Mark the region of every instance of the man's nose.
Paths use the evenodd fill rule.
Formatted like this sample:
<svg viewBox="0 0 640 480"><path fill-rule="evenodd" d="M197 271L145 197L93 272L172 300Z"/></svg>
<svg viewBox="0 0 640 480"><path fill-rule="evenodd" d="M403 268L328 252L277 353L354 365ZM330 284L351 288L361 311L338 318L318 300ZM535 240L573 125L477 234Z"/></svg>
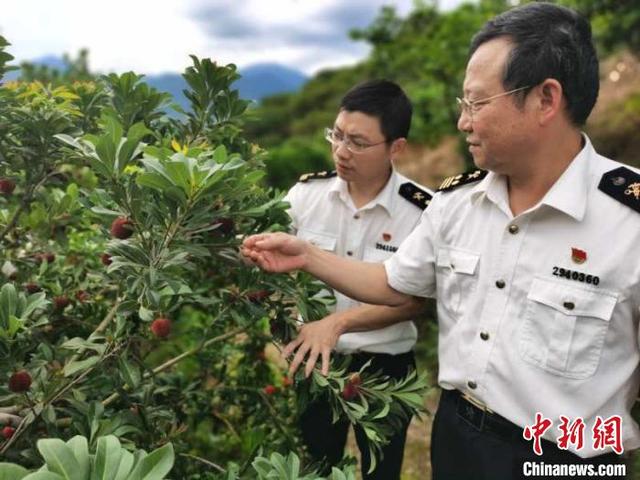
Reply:
<svg viewBox="0 0 640 480"><path fill-rule="evenodd" d="M461 109L458 120L457 125L458 130L462 132L468 132L472 131L472 118L470 112L466 109Z"/></svg>
<svg viewBox="0 0 640 480"><path fill-rule="evenodd" d="M346 141L342 141L338 142L335 148L335 152L337 156L344 158L345 158L351 155L351 153L349 149L348 149L346 145Z"/></svg>

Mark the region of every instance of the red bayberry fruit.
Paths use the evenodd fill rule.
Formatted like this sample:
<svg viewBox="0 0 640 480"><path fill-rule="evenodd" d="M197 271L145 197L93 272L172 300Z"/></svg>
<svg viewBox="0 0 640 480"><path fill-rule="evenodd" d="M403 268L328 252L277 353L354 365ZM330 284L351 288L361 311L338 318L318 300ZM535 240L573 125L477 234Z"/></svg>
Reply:
<svg viewBox="0 0 640 480"><path fill-rule="evenodd" d="M112 260L110 255L106 253L103 253L100 258L103 265L108 266L112 263Z"/></svg>
<svg viewBox="0 0 640 480"><path fill-rule="evenodd" d="M285 331L285 324L283 321L279 320L275 319L277 320L273 320L270 324L270 332L272 336L276 337L280 337L284 335Z"/></svg>
<svg viewBox="0 0 640 480"><path fill-rule="evenodd" d="M2 436L7 440L11 438L15 432L15 428L14 428L10 426L4 426L2 430Z"/></svg>
<svg viewBox="0 0 640 480"><path fill-rule="evenodd" d="M155 336L159 338L166 338L170 334L171 330L171 322L168 318L160 317L154 320L151 324L150 329Z"/></svg>
<svg viewBox="0 0 640 480"><path fill-rule="evenodd" d="M41 291L41 287L38 284L34 283L28 283L24 285L25 290L30 294L33 294L38 292Z"/></svg>
<svg viewBox="0 0 640 480"><path fill-rule="evenodd" d="M212 224L216 227L210 232L214 235L218 235L227 236L233 233L235 226L233 219L224 217L215 220Z"/></svg>
<svg viewBox="0 0 640 480"><path fill-rule="evenodd" d="M16 186L14 181L10 179L6 178L0 178L0 194L5 195L3 196L8 196L12 194Z"/></svg>
<svg viewBox="0 0 640 480"><path fill-rule="evenodd" d="M78 301L83 302L84 302L89 299L90 296L89 293L84 290L80 290L76 292L75 296Z"/></svg>
<svg viewBox="0 0 640 480"><path fill-rule="evenodd" d="M362 383L360 375L357 372L352 374L349 378L342 391L342 396L345 400L349 401L354 399L359 393L358 387Z"/></svg>
<svg viewBox="0 0 640 480"><path fill-rule="evenodd" d="M357 372L351 374L348 381L352 384L352 385L357 386L361 385L362 381L359 373Z"/></svg>
<svg viewBox="0 0 640 480"><path fill-rule="evenodd" d="M255 291L252 291L247 293L246 298L253 303L260 303L266 298L269 296L269 292L266 290L259 290Z"/></svg>
<svg viewBox="0 0 640 480"><path fill-rule="evenodd" d="M125 239L129 238L133 234L134 230L132 222L128 218L124 217L117 217L112 223L110 231L112 237L120 239Z"/></svg>
<svg viewBox="0 0 640 480"><path fill-rule="evenodd" d="M54 262L56 257L54 253L50 252L46 252L44 253L39 253L35 255L35 260L37 264L40 264L45 261L49 263L50 263Z"/></svg>
<svg viewBox="0 0 640 480"><path fill-rule="evenodd" d="M22 370L17 372L13 373L9 379L9 390L15 393L21 393L26 391L30 388L32 380L30 375L26 370Z"/></svg>
<svg viewBox="0 0 640 480"><path fill-rule="evenodd" d="M349 383L347 383L344 387L342 391L342 397L346 400L348 401L353 400L358 394L358 388Z"/></svg>
<svg viewBox="0 0 640 480"><path fill-rule="evenodd" d="M62 296L57 296L53 298L54 307L54 311L60 312L61 311L65 309L70 303L70 302L69 298L65 295L60 295Z"/></svg>
<svg viewBox="0 0 640 480"><path fill-rule="evenodd" d="M277 392L277 388L273 385L268 385L263 388L263 392L267 395L272 395L276 393Z"/></svg>

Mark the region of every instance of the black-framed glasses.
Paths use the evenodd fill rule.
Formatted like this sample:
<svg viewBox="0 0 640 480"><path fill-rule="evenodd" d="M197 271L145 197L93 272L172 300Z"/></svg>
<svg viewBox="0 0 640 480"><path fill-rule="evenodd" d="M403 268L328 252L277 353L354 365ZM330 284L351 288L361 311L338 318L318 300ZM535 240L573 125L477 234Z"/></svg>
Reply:
<svg viewBox="0 0 640 480"><path fill-rule="evenodd" d="M325 128L325 139L336 148L341 144L342 144L351 152L355 154L363 153L370 148L387 142L385 140L373 144L360 141L361 140L354 139L334 129L329 128Z"/></svg>
<svg viewBox="0 0 640 480"><path fill-rule="evenodd" d="M477 113L481 108L495 99L509 95L530 88L529 86L524 86L526 87L521 87L505 92L500 93L495 95L471 101L465 98L456 97L456 101L459 109L460 114L465 113L469 114L471 118L473 118L473 114Z"/></svg>

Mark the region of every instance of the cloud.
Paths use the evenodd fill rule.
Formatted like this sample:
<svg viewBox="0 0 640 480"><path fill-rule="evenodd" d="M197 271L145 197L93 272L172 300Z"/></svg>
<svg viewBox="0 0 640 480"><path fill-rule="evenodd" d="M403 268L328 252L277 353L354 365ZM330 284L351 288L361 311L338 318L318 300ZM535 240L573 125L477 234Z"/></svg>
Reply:
<svg viewBox="0 0 640 480"><path fill-rule="evenodd" d="M349 31L354 28L364 28L374 20L385 0L366 0L310 2L291 0L270 1L270 12L261 7L265 2L246 0L242 12L230 7L231 1L204 2L194 5L191 16L201 27L212 43L221 46L258 54L264 59L269 58L288 61L293 66L311 72L330 64L339 65L356 61L366 55L369 46L349 39ZM410 0L395 1L402 14L410 11Z"/></svg>
<svg viewBox="0 0 640 480"><path fill-rule="evenodd" d="M89 48L91 68L101 72L133 70L140 73L159 73L169 71L181 71L190 64L189 54L212 58L220 63L235 63L240 66L261 62L277 62L310 74L322 68L352 64L366 57L369 47L365 43L352 41L347 33L353 28L363 28L371 23L383 5L392 3L401 15L406 15L412 8L413 0L321 0L162 0L59 0L47 2L43 0L4 1L0 25L0 31L13 45L8 49L19 61L39 58L48 55L62 56L66 52L74 57L81 48ZM461 0L442 0L440 5L445 6Z"/></svg>

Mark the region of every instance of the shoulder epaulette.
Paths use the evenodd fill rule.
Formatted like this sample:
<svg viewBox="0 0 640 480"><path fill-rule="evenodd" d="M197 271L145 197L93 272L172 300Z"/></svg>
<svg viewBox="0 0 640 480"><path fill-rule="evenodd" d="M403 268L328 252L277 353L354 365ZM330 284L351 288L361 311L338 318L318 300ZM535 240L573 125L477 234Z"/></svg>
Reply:
<svg viewBox="0 0 640 480"><path fill-rule="evenodd" d="M398 192L401 196L418 207L423 210L427 208L432 198L431 194L414 184L410 182L406 182L401 185Z"/></svg>
<svg viewBox="0 0 640 480"><path fill-rule="evenodd" d="M626 167L620 167L603 174L599 184L598 189L620 202L638 212L640 212L640 174L637 173Z"/></svg>
<svg viewBox="0 0 640 480"><path fill-rule="evenodd" d="M309 173L304 174L299 177L299 182L306 182L310 180L319 179L325 179L337 176L337 171L319 171L321 172Z"/></svg>
<svg viewBox="0 0 640 480"><path fill-rule="evenodd" d="M466 184L482 180L489 172L486 170L477 169L446 178L442 183L437 190L439 192L452 190L453 189Z"/></svg>

